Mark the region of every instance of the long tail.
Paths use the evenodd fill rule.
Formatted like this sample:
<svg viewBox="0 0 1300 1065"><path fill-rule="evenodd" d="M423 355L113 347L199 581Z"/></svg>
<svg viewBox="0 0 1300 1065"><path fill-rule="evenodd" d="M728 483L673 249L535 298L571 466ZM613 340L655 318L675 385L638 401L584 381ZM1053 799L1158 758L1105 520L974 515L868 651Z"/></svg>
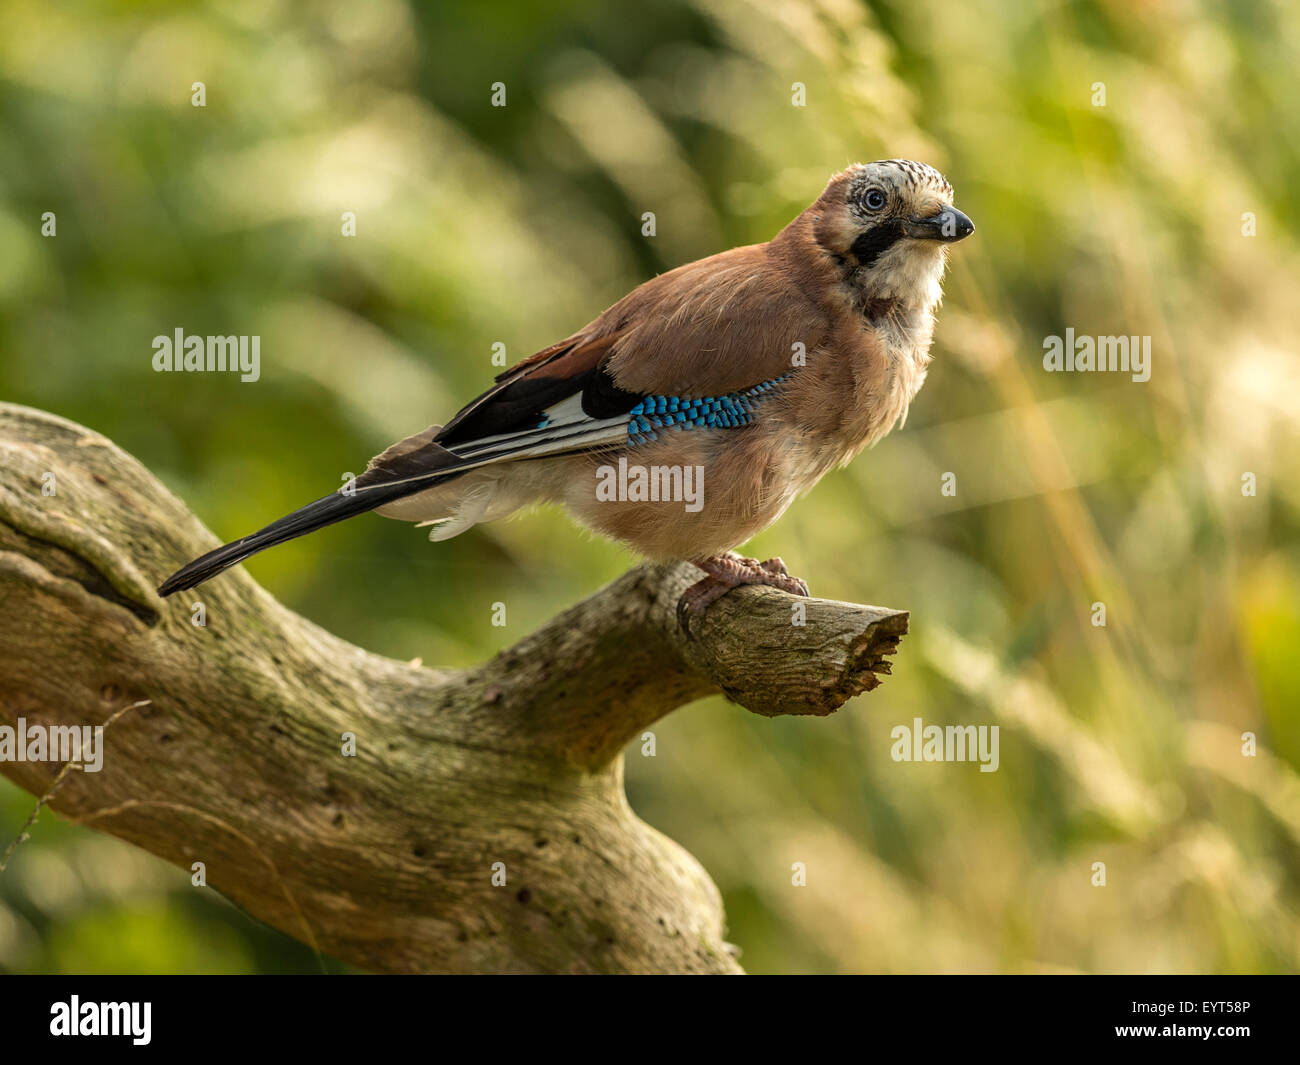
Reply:
<svg viewBox="0 0 1300 1065"><path fill-rule="evenodd" d="M576 393L544 409L540 423L533 421L527 427L475 438L449 450L437 441L444 430L438 424L397 443L375 458L354 484L355 492L337 491L298 510L255 533L217 549L189 563L164 581L158 591L163 597L193 587L261 551L431 487L472 469L498 463L560 455L588 449L615 446L628 440L628 414L599 418L586 414L581 393Z"/></svg>
<svg viewBox="0 0 1300 1065"><path fill-rule="evenodd" d="M337 491L309 504L254 533L216 549L187 564L164 581L157 590L163 598L179 591L189 589L262 551L327 526L374 509L396 499L430 487L431 479L425 479L416 484L410 482L378 486L350 495Z"/></svg>

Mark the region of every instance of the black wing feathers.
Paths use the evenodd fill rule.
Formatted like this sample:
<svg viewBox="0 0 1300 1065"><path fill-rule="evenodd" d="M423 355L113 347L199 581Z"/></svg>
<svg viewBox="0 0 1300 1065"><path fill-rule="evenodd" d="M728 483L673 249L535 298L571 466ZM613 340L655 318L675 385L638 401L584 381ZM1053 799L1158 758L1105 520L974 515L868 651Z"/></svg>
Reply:
<svg viewBox="0 0 1300 1065"><path fill-rule="evenodd" d="M594 419L614 418L626 413L643 397L617 387L605 366L617 337L616 333L587 342L573 337L522 361L499 377L497 384L461 410L445 427L433 426L388 448L355 480L352 492L339 491L315 501L255 533L217 549L186 565L162 584L158 592L164 596L190 588L265 549L424 490L459 475L465 467L495 460L481 457L486 451L468 446L485 438L537 429L546 409L578 393L584 415ZM580 442L582 433L566 430ZM467 453L457 454L457 444Z"/></svg>

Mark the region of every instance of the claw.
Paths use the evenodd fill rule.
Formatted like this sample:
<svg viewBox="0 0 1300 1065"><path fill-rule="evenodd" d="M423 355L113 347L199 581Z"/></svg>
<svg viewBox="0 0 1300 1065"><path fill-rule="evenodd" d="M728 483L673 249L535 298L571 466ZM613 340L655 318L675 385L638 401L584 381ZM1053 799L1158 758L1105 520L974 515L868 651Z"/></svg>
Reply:
<svg viewBox="0 0 1300 1065"><path fill-rule="evenodd" d="M806 597L810 594L806 582L790 575L782 559L775 557L762 562L732 554L711 557L696 563L708 576L688 588L678 601L676 613L679 627L690 637L692 620L702 618L711 604L734 588L749 585L763 585L773 587L793 595Z"/></svg>
<svg viewBox="0 0 1300 1065"><path fill-rule="evenodd" d="M691 622L702 618L710 605L733 588L738 586L712 576L708 576L687 589L678 600L676 613L679 626L687 635L691 635Z"/></svg>

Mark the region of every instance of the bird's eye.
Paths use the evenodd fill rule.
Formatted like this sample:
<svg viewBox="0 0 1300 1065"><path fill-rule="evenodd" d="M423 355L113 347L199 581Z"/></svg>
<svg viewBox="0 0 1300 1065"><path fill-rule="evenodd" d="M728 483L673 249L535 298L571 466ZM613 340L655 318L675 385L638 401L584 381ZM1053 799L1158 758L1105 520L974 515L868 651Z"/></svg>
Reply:
<svg viewBox="0 0 1300 1065"><path fill-rule="evenodd" d="M877 211L883 208L887 201L886 196L882 190L876 188L872 188L867 191L864 197L863 201L868 210Z"/></svg>

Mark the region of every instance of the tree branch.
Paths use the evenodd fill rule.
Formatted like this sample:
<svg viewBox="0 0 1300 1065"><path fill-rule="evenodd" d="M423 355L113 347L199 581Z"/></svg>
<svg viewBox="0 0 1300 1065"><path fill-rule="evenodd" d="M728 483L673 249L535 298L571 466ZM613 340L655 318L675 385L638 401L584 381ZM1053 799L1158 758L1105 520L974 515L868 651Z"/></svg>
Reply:
<svg viewBox="0 0 1300 1065"><path fill-rule="evenodd" d="M907 613L744 587L717 601L689 638L676 626L675 601L699 573L687 565L638 567L478 668L457 672L413 667L354 648L282 607L240 568L181 601L159 600L156 580L215 543L213 536L137 462L94 433L46 413L0 403L0 725L98 725L126 705L148 699L106 732L103 771L71 774L51 805L63 816L130 841L186 869L202 861L210 884L264 922L340 959L374 971L734 972L718 891L693 857L631 813L623 792L621 748L675 707L718 691L758 714L829 714L854 695L875 687L907 626ZM0 762L3 773L34 794L45 794L60 767L55 762ZM190 603L205 603L207 628L191 625ZM356 757L342 755L343 733L356 734ZM804 604L806 624L793 624L792 604ZM506 887L493 886L494 863L505 869Z"/></svg>

